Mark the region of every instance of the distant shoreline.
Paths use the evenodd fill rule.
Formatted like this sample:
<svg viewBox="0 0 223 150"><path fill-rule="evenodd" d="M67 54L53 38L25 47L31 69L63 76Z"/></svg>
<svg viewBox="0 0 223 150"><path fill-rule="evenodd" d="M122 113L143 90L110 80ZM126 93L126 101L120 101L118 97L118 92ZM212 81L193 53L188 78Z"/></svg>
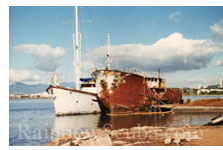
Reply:
<svg viewBox="0 0 223 150"><path fill-rule="evenodd" d="M223 96L222 94L217 95L219 94L212 94L214 95L210 94L204 94L200 95L192 94L183 94L183 96Z"/></svg>
<svg viewBox="0 0 223 150"><path fill-rule="evenodd" d="M20 100L29 99L51 99L53 98L47 97L26 97L20 98L12 97L14 98L9 97L9 100L18 100L22 99ZM203 96L222 96L223 98L223 95L215 95L217 94L213 95L191 95L185 94L184 96L183 94L183 98L185 96L198 96L196 97Z"/></svg>
<svg viewBox="0 0 223 150"><path fill-rule="evenodd" d="M52 99L48 97L27 97L25 98L9 98L9 100L18 100L31 99Z"/></svg>

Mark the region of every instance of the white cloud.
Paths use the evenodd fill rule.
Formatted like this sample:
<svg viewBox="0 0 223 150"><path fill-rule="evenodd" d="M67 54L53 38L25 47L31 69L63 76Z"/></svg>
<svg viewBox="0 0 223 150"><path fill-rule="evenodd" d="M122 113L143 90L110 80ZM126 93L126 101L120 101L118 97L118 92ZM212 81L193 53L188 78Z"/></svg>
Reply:
<svg viewBox="0 0 223 150"><path fill-rule="evenodd" d="M34 65L35 65L35 69L36 68L39 70L47 72L54 72L57 68L59 65L59 64L57 59L49 58L41 58L37 59Z"/></svg>
<svg viewBox="0 0 223 150"><path fill-rule="evenodd" d="M218 66L219 66L223 67L223 60L218 60L215 65Z"/></svg>
<svg viewBox="0 0 223 150"><path fill-rule="evenodd" d="M181 70L187 70L198 69L204 67L206 67L214 55L223 50L220 46L210 41L202 39L198 40L188 39L184 38L181 33L174 33L165 38L163 38L151 45L135 44L126 44L114 46L111 46L111 55L114 61L117 57L119 60L119 64L120 68L135 68L140 69L146 71L155 71L159 68L164 72L169 72ZM103 47L95 48L86 55L88 59L91 59L92 63L95 63L96 67L104 67L106 58L105 57L106 50L106 46Z"/></svg>
<svg viewBox="0 0 223 150"><path fill-rule="evenodd" d="M219 38L217 39L222 39L223 37L223 20L222 18L219 22L214 24L215 25L210 26L211 31Z"/></svg>
<svg viewBox="0 0 223 150"><path fill-rule="evenodd" d="M64 56L65 55L65 51L64 48L59 47L53 48L49 45L43 44L38 45L36 44L22 44L24 45L15 46L14 49L16 51L33 55L35 58L35 68L36 68L42 71L49 72L54 72L59 65L58 62L59 58Z"/></svg>
<svg viewBox="0 0 223 150"><path fill-rule="evenodd" d="M9 78L10 82L14 82L29 81L36 81L40 80L40 79L39 75L31 72L32 71L27 70L23 70L9 69Z"/></svg>
<svg viewBox="0 0 223 150"><path fill-rule="evenodd" d="M171 13L168 18L169 21L172 21L177 23L181 22L181 21L183 17L182 13L180 12L173 12L175 13Z"/></svg>
<svg viewBox="0 0 223 150"><path fill-rule="evenodd" d="M65 52L63 48L59 47L53 48L49 45L43 44L38 45L36 44L21 44L23 45L16 46L15 45L14 50L25 53L34 55L35 56L44 58L42 57L61 57L65 55Z"/></svg>

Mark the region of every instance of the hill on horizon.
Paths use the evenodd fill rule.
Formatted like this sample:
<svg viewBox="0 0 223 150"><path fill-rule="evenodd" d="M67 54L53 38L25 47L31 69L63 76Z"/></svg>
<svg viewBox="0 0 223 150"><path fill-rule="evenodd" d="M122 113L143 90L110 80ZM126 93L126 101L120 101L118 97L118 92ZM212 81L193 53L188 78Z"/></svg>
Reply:
<svg viewBox="0 0 223 150"><path fill-rule="evenodd" d="M35 84L31 85L20 82L16 82L10 85L9 86L9 94L35 94L45 92L47 88L50 85L44 84ZM64 87L66 87L75 88L75 84L72 82L61 82L60 85Z"/></svg>

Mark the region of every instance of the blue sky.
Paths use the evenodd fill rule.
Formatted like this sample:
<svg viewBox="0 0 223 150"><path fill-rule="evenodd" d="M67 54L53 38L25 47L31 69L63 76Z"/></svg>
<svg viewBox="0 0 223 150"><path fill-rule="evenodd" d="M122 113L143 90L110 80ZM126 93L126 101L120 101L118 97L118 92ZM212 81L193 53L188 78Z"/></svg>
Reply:
<svg viewBox="0 0 223 150"><path fill-rule="evenodd" d="M118 57L120 68L136 68L139 70L150 72L161 68L162 75L166 78L168 87L178 87L189 86L193 84L198 84L205 85L218 83L219 78L223 78L223 7L121 7L91 7L79 7L80 32L83 34L82 43L82 60L84 68L81 75L85 77L89 76L93 67L102 68L105 64L105 47L107 39L107 32L111 31L111 52L113 59L113 68ZM74 7L31 7L11 6L9 9L10 14L9 19L9 30L10 41L9 51L10 83L19 81L31 84L38 83L44 83L48 84L52 74L57 73L59 81L74 81L74 76L72 62L73 57L72 42L72 25L66 22L74 22Z"/></svg>

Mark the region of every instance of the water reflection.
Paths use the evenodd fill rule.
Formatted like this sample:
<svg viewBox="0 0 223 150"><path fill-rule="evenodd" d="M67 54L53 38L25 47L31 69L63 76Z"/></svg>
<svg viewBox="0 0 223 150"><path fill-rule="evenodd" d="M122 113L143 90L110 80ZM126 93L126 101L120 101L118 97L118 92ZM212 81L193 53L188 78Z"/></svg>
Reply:
<svg viewBox="0 0 223 150"><path fill-rule="evenodd" d="M166 114L164 115L137 115L127 116L123 116L107 117L107 120L100 124L99 127L101 127L106 124L104 123L110 124L112 129L128 128L140 126L164 126L170 123L173 118L173 114Z"/></svg>
<svg viewBox="0 0 223 150"><path fill-rule="evenodd" d="M174 117L172 121L169 125L172 126L189 125L203 125L210 121L213 118L221 114L222 113L179 113L181 114L176 113L175 115L174 113Z"/></svg>
<svg viewBox="0 0 223 150"><path fill-rule="evenodd" d="M218 113L208 113L204 114L200 113L192 113L188 114L176 114L154 115L142 115L122 116L118 116L112 117L105 115L98 114L94 115L83 115L73 116L55 117L54 126L53 124L52 130L51 130L54 135L55 133L57 137L60 136L67 134L71 134L93 129L102 128L107 127L105 128L115 129L128 128L140 126L173 126L194 125L202 125L206 123L216 116L220 114Z"/></svg>
<svg viewBox="0 0 223 150"><path fill-rule="evenodd" d="M50 134L55 134L53 135L57 137L59 136L63 136L61 135L76 133L86 130L98 128L98 125L100 121L100 114L90 114L88 115L81 115L69 116L65 116L55 117L54 124L51 131L52 133Z"/></svg>
<svg viewBox="0 0 223 150"><path fill-rule="evenodd" d="M164 126L170 123L173 119L173 115L169 114L161 115L143 115L123 116L118 116L112 117L105 115L98 114L94 115L81 115L73 116L55 117L54 125L53 126L51 131L56 137L61 136L67 134L77 133L82 131L85 130L92 130L92 129L108 127L112 129L129 128L139 126Z"/></svg>

